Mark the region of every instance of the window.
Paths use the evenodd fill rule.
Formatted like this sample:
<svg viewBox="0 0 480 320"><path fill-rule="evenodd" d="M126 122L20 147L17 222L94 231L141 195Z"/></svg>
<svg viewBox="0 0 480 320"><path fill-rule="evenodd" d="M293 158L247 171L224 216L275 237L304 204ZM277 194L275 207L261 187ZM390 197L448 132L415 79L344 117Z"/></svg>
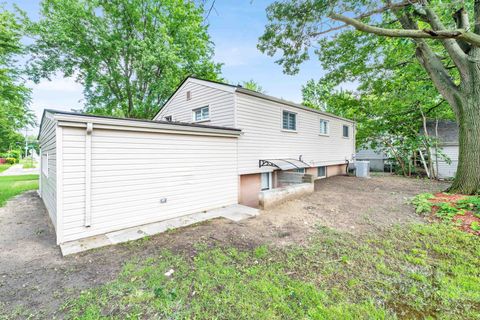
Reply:
<svg viewBox="0 0 480 320"><path fill-rule="evenodd" d="M261 189L262 191L266 190L270 190L271 188L271 173L269 172L265 172L267 173L261 173Z"/></svg>
<svg viewBox="0 0 480 320"><path fill-rule="evenodd" d="M305 169L303 168L298 168L294 170L296 171L295 172L301 173L305 173Z"/></svg>
<svg viewBox="0 0 480 320"><path fill-rule="evenodd" d="M291 130L295 131L296 129L296 114L291 112L285 111L283 111L283 129L287 130Z"/></svg>
<svg viewBox="0 0 480 320"><path fill-rule="evenodd" d="M210 107L206 106L204 107L203 107L193 110L193 113L194 121L202 121L209 120L209 108Z"/></svg>
<svg viewBox="0 0 480 320"><path fill-rule="evenodd" d="M329 122L328 120L320 119L320 134L323 135L328 135L329 133Z"/></svg>
<svg viewBox="0 0 480 320"><path fill-rule="evenodd" d="M326 168L325 166L321 166L316 170L318 170L317 175L319 177L326 177Z"/></svg>
<svg viewBox="0 0 480 320"><path fill-rule="evenodd" d="M186 101L191 100L191 91L187 91L186 94L186 100L188 100Z"/></svg>
<svg viewBox="0 0 480 320"><path fill-rule="evenodd" d="M348 138L349 136L349 126L345 125L343 125L343 136L344 138Z"/></svg>
<svg viewBox="0 0 480 320"><path fill-rule="evenodd" d="M165 121L172 122L172 116L165 116L164 120L165 118Z"/></svg>
<svg viewBox="0 0 480 320"><path fill-rule="evenodd" d="M42 172L44 175L44 176L48 177L49 170L48 169L48 153L42 153L41 162L41 166Z"/></svg>

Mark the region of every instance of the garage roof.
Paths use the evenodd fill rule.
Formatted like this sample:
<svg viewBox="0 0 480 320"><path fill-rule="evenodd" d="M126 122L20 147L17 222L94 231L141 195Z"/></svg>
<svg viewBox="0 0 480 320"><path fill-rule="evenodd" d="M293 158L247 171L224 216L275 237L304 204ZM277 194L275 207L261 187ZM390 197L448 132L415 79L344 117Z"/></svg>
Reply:
<svg viewBox="0 0 480 320"><path fill-rule="evenodd" d="M145 131L156 131L173 133L196 134L230 136L239 136L242 130L233 128L189 123L177 122L160 121L115 117L107 116L91 115L80 113L55 110L49 109L45 109L43 114L39 132L39 136L41 135L44 118L48 115L58 122L62 126L67 126L86 127L86 123L92 123L94 128L111 129L117 129Z"/></svg>

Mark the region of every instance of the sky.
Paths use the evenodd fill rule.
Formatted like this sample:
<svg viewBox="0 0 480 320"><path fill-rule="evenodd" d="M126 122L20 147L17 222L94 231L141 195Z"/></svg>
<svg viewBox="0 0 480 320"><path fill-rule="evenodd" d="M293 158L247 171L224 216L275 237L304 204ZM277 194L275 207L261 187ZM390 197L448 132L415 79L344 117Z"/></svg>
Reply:
<svg viewBox="0 0 480 320"><path fill-rule="evenodd" d="M274 1L258 0L217 0L215 6L208 19L210 36L215 45L215 62L223 62L222 76L231 83L235 84L252 79L261 85L267 94L295 102L301 102L301 87L310 79L320 79L324 73L318 60L314 57L302 65L299 74L292 76L283 74L281 66L275 63L275 59L259 52L256 46L259 38L262 34L267 21L265 8ZM76 83L73 78L63 78L62 74L58 74L52 81L42 80L39 84L27 83L32 89L32 108L37 116L39 123L44 108L63 110L81 109L83 105L83 90L81 85ZM27 13L30 18L34 20L38 19L40 1L32 0L7 0L7 9L11 9L14 3Z"/></svg>

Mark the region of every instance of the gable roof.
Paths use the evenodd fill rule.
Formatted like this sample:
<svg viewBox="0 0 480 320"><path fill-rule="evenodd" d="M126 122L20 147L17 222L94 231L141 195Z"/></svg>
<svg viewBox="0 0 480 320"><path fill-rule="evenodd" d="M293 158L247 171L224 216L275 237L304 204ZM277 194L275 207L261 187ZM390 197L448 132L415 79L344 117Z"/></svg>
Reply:
<svg viewBox="0 0 480 320"><path fill-rule="evenodd" d="M193 76L187 76L177 88L173 94L169 97L167 101L160 109L156 114L153 119L155 119L163 108L173 99L180 90L187 82L189 80L194 80L194 81L211 87L230 92L246 94L251 96L270 101L286 105L292 107L319 114L335 118L349 122L354 123L354 121L350 119L344 118L330 113L307 107L303 105L268 95L252 90L244 88L239 85L234 85L217 81L203 79Z"/></svg>
<svg viewBox="0 0 480 320"><path fill-rule="evenodd" d="M85 114L76 112L72 112L49 109L45 109L43 113L38 135L38 139L42 132L42 128L44 120L47 116L53 117L54 120L63 122L64 123L84 123L89 122L101 125L109 125L129 127L140 128L148 128L169 131L176 131L189 132L206 133L230 135L238 135L242 132L240 129L218 126L190 123L148 120L129 118L125 118Z"/></svg>

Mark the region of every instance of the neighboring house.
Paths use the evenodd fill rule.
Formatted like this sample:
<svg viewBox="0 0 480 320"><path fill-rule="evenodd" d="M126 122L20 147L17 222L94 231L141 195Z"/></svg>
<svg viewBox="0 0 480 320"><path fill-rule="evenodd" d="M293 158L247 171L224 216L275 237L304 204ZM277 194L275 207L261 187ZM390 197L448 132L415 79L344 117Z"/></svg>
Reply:
<svg viewBox="0 0 480 320"><path fill-rule="evenodd" d="M388 159L387 155L383 152L379 150L375 150L370 148L365 148L367 149L362 149L357 152L355 158L355 160L364 161L369 161L370 165L370 171L379 172L384 172L385 168L385 163Z"/></svg>
<svg viewBox="0 0 480 320"><path fill-rule="evenodd" d="M443 158L439 154L438 158L435 148L432 148L431 153L435 163L434 164L435 171L438 171L438 177L442 179L452 178L455 176L458 164L459 146L459 139L458 141L459 131L458 124L454 121L444 120L440 120L437 125L437 121L427 121L427 131L430 137L435 138L438 132L438 144L439 150L450 159L451 163L450 164Z"/></svg>
<svg viewBox="0 0 480 320"><path fill-rule="evenodd" d="M239 87L189 77L185 80L152 121L114 118L46 110L42 118L39 136L41 155L40 193L56 230L58 244L69 241L240 203L258 207L260 194L275 192L275 188L295 182L302 182L304 177L321 178L345 173L348 162L352 160L355 148L355 129L353 121L315 110Z"/></svg>

